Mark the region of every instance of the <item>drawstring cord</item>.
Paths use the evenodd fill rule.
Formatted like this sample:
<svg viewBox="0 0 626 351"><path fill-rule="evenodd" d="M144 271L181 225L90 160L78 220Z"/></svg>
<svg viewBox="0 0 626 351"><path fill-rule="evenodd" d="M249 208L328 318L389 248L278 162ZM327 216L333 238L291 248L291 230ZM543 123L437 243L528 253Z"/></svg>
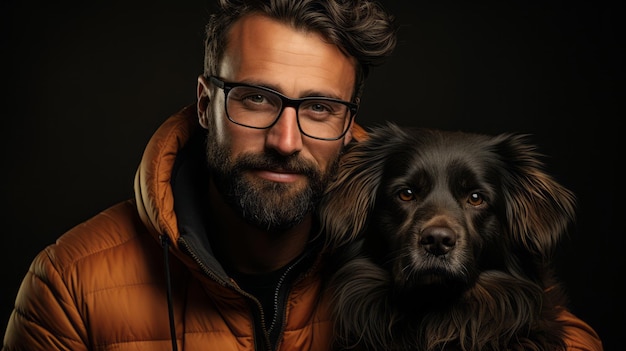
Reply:
<svg viewBox="0 0 626 351"><path fill-rule="evenodd" d="M172 294L171 282L169 262L169 239L167 235L164 234L160 236L163 249L164 260L165 266L165 272L167 291L167 300L169 317L170 331L170 335L172 343L172 351L178 351L177 345L175 325Z"/></svg>

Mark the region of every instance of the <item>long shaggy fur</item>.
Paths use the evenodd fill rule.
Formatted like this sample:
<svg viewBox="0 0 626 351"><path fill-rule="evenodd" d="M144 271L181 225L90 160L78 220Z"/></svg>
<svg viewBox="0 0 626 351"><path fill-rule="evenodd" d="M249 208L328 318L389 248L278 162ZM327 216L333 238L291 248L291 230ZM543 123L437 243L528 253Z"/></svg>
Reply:
<svg viewBox="0 0 626 351"><path fill-rule="evenodd" d="M494 136L426 129L407 129L390 123L372 129L368 139L353 146L343 157L337 181L331 185L320 207L320 218L328 239L328 245L344 255L345 260L336 271L331 282L339 348L366 350L563 350L563 328L557 320L558 310L566 305L566 298L552 274L551 261L557 246L576 216L574 195L544 171L540 156L526 135L504 134Z"/></svg>

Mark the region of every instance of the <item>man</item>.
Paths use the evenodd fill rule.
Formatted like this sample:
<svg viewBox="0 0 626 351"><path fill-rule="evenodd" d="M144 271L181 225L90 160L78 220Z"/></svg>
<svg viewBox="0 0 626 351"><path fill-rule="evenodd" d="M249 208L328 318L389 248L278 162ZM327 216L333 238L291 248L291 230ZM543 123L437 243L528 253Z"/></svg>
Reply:
<svg viewBox="0 0 626 351"><path fill-rule="evenodd" d="M369 66L379 65L391 53L396 44L394 19L369 0L356 1L298 0L258 1L224 0L208 23L204 73L198 78L197 105L186 107L165 122L149 141L135 179L135 199L117 204L68 232L37 256L23 282L4 339L3 350L330 350L333 332L323 285L329 269L313 212L327 182L334 176L341 149L364 133L353 122ZM573 324L572 345L597 342L597 336L581 321L566 313Z"/></svg>

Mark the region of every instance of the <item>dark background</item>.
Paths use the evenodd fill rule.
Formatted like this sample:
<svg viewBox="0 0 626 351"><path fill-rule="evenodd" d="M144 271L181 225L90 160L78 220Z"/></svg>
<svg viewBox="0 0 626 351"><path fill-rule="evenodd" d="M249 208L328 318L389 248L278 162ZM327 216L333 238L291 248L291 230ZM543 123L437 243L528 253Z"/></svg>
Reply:
<svg viewBox="0 0 626 351"><path fill-rule="evenodd" d="M401 22L400 43L392 60L372 72L357 121L368 127L388 118L401 124L494 133L503 132L530 132L540 151L547 155L548 170L578 195L578 221L559 257L559 271L571 296L571 310L598 331L607 350L618 350L626 328L625 277L625 212L624 167L619 152L624 148L623 108L617 104L624 99L624 38L618 30L625 14L619 1L476 1L385 1ZM196 78L202 71L202 41L208 6L205 1L181 1L87 2L70 6L62 3L0 0L2 74L1 216L3 251L1 256L0 325L5 327L21 280L34 256L62 233L114 203L132 196L134 173L146 142L160 123L183 106L195 102Z"/></svg>

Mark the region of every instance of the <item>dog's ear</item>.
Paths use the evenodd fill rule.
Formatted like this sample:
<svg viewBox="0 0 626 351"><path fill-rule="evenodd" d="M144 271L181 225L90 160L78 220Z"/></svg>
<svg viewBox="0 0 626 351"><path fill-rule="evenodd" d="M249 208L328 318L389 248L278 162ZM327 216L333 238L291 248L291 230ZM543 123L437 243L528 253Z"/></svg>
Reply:
<svg viewBox="0 0 626 351"><path fill-rule="evenodd" d="M367 220L376 200L376 194L384 172L385 162L389 155L395 151L394 142L406 136L405 132L394 123L387 123L386 127L380 126L371 129L367 139L351 145L342 156L337 177L329 186L318 208L321 225L326 237L326 242L332 249L357 239L365 227Z"/></svg>
<svg viewBox="0 0 626 351"><path fill-rule="evenodd" d="M529 135L503 134L495 138L498 140L497 152L501 157L501 161L505 163L505 173L501 176L502 186L501 191L506 209L506 215L514 240L531 253L545 259L552 255L558 243L566 232L568 228L575 220L575 198L574 194L556 181L550 174L546 173L544 165L542 161L543 155L536 151L537 147L529 142Z"/></svg>

